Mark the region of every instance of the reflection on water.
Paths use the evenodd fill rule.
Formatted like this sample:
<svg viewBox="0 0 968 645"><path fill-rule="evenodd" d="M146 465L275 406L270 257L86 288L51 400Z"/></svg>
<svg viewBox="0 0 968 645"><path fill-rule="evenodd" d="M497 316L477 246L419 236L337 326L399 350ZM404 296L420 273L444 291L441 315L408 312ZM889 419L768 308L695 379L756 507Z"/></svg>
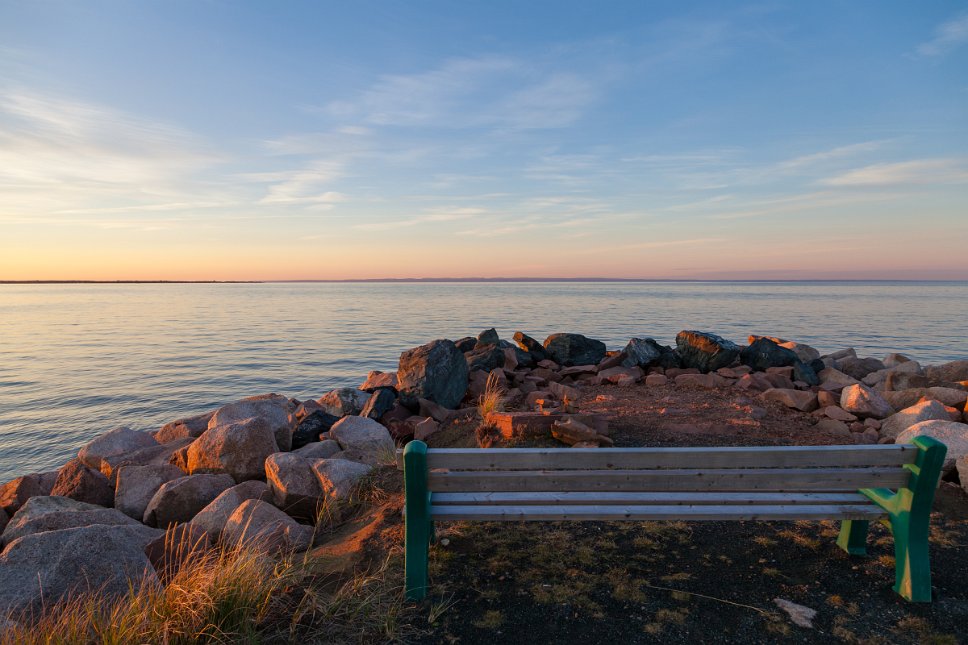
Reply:
<svg viewBox="0 0 968 645"><path fill-rule="evenodd" d="M749 333L776 335L805 342L825 352L852 346L862 355L880 356L898 350L926 363L968 358L964 321L968 319L968 283L579 283L126 285L0 285L0 482L21 473L57 467L94 435L119 424L150 430L180 416L203 411L242 396L273 391L300 398L317 397L336 385L357 385L369 369L393 370L403 349L440 337L460 338L494 325L503 338L520 329L540 339L555 331L574 331L604 340L611 350L622 346L631 336L650 336L670 345L681 328L709 330L741 343Z"/></svg>

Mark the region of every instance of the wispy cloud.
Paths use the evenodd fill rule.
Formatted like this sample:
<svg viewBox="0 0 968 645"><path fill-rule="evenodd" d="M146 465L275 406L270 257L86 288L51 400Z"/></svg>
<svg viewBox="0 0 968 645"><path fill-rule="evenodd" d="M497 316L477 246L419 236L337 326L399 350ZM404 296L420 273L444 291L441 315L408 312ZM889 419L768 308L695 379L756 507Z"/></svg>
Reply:
<svg viewBox="0 0 968 645"><path fill-rule="evenodd" d="M821 184L831 186L871 186L956 183L968 181L968 160L956 158L942 158L938 159L926 159L894 163L881 163L851 170L842 174L822 180Z"/></svg>
<svg viewBox="0 0 968 645"><path fill-rule="evenodd" d="M369 222L356 225L354 228L361 230L369 230L373 231L388 230L411 227L423 224L431 224L464 220L486 214L488 209L472 207L459 207L455 208L437 208L428 210L422 215L410 218L378 222Z"/></svg>
<svg viewBox="0 0 968 645"><path fill-rule="evenodd" d="M932 39L918 46L917 53L924 57L938 57L946 54L968 41L968 14L962 14L938 26Z"/></svg>
<svg viewBox="0 0 968 645"><path fill-rule="evenodd" d="M493 128L515 130L558 128L573 124L597 97L595 83L576 73L551 69L505 56L483 55L478 57L447 60L434 69L407 75L386 75L377 79L372 86L357 97L330 103L326 108L331 115L348 120L359 120L373 126L456 128Z"/></svg>

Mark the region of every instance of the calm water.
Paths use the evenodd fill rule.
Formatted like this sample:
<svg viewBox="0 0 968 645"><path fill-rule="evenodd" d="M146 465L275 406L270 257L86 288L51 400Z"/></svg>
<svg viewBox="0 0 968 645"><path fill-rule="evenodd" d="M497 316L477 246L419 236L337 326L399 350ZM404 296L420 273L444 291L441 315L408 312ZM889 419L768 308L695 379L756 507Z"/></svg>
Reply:
<svg viewBox="0 0 968 645"><path fill-rule="evenodd" d="M394 370L401 350L441 337L456 339L494 325L505 339L520 329L541 340L550 332L573 331L601 339L613 350L633 336L650 336L670 345L681 328L708 330L742 343L749 333L777 335L809 343L824 352L853 346L863 355L881 356L899 350L927 364L968 357L968 283L816 283L586 283L147 285L0 285L0 482L26 472L56 468L93 436L120 424L145 429L249 395L273 391L300 398L317 397L336 386L357 386L369 369Z"/></svg>

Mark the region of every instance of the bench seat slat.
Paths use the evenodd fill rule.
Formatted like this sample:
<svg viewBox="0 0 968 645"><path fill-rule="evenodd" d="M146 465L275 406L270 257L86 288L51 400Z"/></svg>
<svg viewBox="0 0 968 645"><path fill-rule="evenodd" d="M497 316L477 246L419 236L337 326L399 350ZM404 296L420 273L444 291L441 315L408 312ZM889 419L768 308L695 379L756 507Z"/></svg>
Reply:
<svg viewBox="0 0 968 645"><path fill-rule="evenodd" d="M435 506L456 505L502 505L506 506L539 505L745 505L868 504L871 500L858 493L772 493L676 492L469 492L457 493L439 492L431 494L431 504Z"/></svg>
<svg viewBox="0 0 968 645"><path fill-rule="evenodd" d="M759 469L722 469L714 470L686 469L664 470L504 471L429 471L428 489L435 492L588 491L780 491L803 492L838 491L856 492L857 489L878 487L893 488L906 486L911 474L903 468L886 468L776 469L763 468Z"/></svg>
<svg viewBox="0 0 968 645"><path fill-rule="evenodd" d="M852 505L772 505L724 506L696 505L679 506L655 505L599 506L431 506L431 517L436 521L467 520L490 521L575 521L672 520L696 521L747 520L875 520L887 514L874 504L856 504Z"/></svg>
<svg viewBox="0 0 968 645"><path fill-rule="evenodd" d="M591 470L618 469L705 468L822 467L899 466L914 461L917 451L916 447L906 444L891 445L817 446L615 448L578 448L544 449L540 448L452 449L430 449L427 454L429 469L510 470L586 469Z"/></svg>

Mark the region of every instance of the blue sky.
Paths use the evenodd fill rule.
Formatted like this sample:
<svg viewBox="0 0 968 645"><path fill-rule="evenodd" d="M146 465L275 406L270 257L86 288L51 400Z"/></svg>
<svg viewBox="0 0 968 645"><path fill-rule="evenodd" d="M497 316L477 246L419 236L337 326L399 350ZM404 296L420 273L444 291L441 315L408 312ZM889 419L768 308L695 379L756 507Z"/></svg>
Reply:
<svg viewBox="0 0 968 645"><path fill-rule="evenodd" d="M948 2L684 3L184 2L0 2L0 279L275 279L474 276L589 276L683 278L968 278L968 5Z"/></svg>

